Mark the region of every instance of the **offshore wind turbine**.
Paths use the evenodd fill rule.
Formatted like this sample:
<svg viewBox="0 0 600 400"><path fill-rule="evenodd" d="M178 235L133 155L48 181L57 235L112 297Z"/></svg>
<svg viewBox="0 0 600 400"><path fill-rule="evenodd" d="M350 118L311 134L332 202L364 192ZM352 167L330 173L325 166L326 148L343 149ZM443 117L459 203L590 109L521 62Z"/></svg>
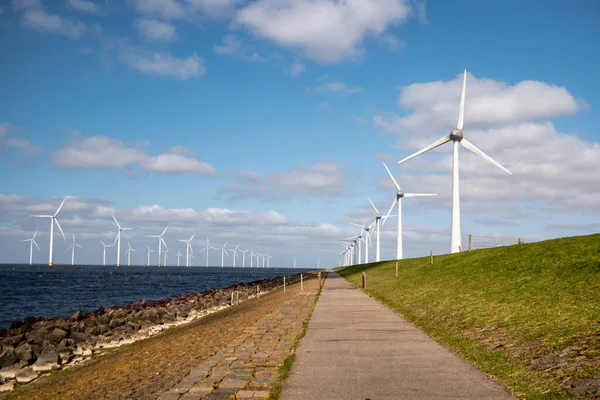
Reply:
<svg viewBox="0 0 600 400"><path fill-rule="evenodd" d="M37 234L37 229L32 237L33 238L22 240L25 241L29 241L30 243L30 249L29 256L30 254L29 261L29 265L32 265L32 259L33 245L35 245L39 251L40 249L36 242L35 243L35 238Z"/></svg>
<svg viewBox="0 0 600 400"><path fill-rule="evenodd" d="M250 249L250 261L251 263L250 268L253 268L253 251L254 253L253 249Z"/></svg>
<svg viewBox="0 0 600 400"><path fill-rule="evenodd" d="M463 83L457 123L456 127L449 133L430 145L399 161L399 164L451 141L453 142L453 169L452 192L451 242L449 251L452 253L460 252L461 246L460 205L459 184L459 144L478 155L497 167L510 174L511 172L479 149L465 138L463 134L464 116L464 109L467 73L465 68L463 75Z"/></svg>
<svg viewBox="0 0 600 400"><path fill-rule="evenodd" d="M246 256L246 252L247 252L251 249L247 249L245 250L241 250L239 251L243 253L243 263L242 268L245 268L245 262Z"/></svg>
<svg viewBox="0 0 600 400"><path fill-rule="evenodd" d="M378 262L380 261L380 221L382 217L380 213L373 203L369 197L367 197L371 205L375 211L376 213L375 225L376 233L376 257L375 261Z"/></svg>
<svg viewBox="0 0 600 400"><path fill-rule="evenodd" d="M167 247L163 253L164 259L163 266L166 266L167 264L168 255L167 254L169 250ZM165 246L166 248L166 245Z"/></svg>
<svg viewBox="0 0 600 400"><path fill-rule="evenodd" d="M149 248L150 247L146 245L148 251L147 256L147 265L149 268L150 264L150 253L155 251L156 250L152 250Z"/></svg>
<svg viewBox="0 0 600 400"><path fill-rule="evenodd" d="M74 233L72 237L73 240L71 246L70 246L65 250L72 250L72 266L74 266L75 251L75 247L83 248L82 247L82 246L76 243Z"/></svg>
<svg viewBox="0 0 600 400"><path fill-rule="evenodd" d="M132 229L134 228L122 228L117 220L113 214L113 218L118 228L117 237L116 235L117 249L117 262L116 267L120 266L120 258L121 238L121 231L133 230Z"/></svg>
<svg viewBox="0 0 600 400"><path fill-rule="evenodd" d="M226 241L221 249L221 255L222 253L221 262L221 266L223 269L224 265L224 254L230 255L229 254L225 249L227 243Z"/></svg>
<svg viewBox="0 0 600 400"><path fill-rule="evenodd" d="M210 266L209 265L209 249L211 248L215 250L218 250L218 248L211 246L209 242L209 238L207 237L206 255L206 267Z"/></svg>
<svg viewBox="0 0 600 400"><path fill-rule="evenodd" d="M60 211L66 201L66 197L65 197L55 213L52 215L32 215L33 217L42 218L50 218L51 220L50 240L49 251L49 266L53 266L53 252L54 230L54 224L55 222L60 231L65 241L66 241L66 238L58 220L55 218Z"/></svg>
<svg viewBox="0 0 600 400"><path fill-rule="evenodd" d="M267 254L267 268L270 268L270 259L273 258L271 255Z"/></svg>
<svg viewBox="0 0 600 400"><path fill-rule="evenodd" d="M178 252L176 256L177 256L177 265L179 268L180 264L180 257L184 257L183 256L181 253L180 249L178 249Z"/></svg>
<svg viewBox="0 0 600 400"><path fill-rule="evenodd" d="M163 237L166 232L168 228L168 224L161 235L150 235L149 237L159 238L158 239L158 244L159 242L158 251L158 267L162 266L161 265L160 263L161 253L161 245L164 244L165 246L165 248L167 248L166 244L164 241Z"/></svg>
<svg viewBox="0 0 600 400"><path fill-rule="evenodd" d="M293 259L293 267L295 270L296 266L296 259Z"/></svg>
<svg viewBox="0 0 600 400"><path fill-rule="evenodd" d="M384 225L388 217L397 203L398 208L398 215L397 238L397 246L396 259L403 259L402 225L402 198L433 196L437 196L437 194L409 193L403 192L400 186L395 179L385 163L383 164L391 179L395 187L396 191L396 195L394 200L383 222Z"/></svg>
<svg viewBox="0 0 600 400"><path fill-rule="evenodd" d="M101 242L103 246L103 266L106 266L106 249L113 246L115 244L113 241L113 244L107 245L102 241ZM116 238L115 239L116 241Z"/></svg>
<svg viewBox="0 0 600 400"><path fill-rule="evenodd" d="M126 265L130 266L131 251L132 252L136 252L136 250L131 247L130 242L128 242L128 249L126 253L127 253L128 259L128 264Z"/></svg>
<svg viewBox="0 0 600 400"><path fill-rule="evenodd" d="M186 243L186 268L189 267L190 259L190 251L191 249L193 253L192 245L191 247L191 242L195 235L195 233L187 240L181 240L181 239L178 241ZM178 259L178 267L179 265L179 257Z"/></svg>
<svg viewBox="0 0 600 400"><path fill-rule="evenodd" d="M234 269L236 265L236 261L237 251L239 247L239 245L234 248L235 249L231 249L229 250L233 252L233 267Z"/></svg>

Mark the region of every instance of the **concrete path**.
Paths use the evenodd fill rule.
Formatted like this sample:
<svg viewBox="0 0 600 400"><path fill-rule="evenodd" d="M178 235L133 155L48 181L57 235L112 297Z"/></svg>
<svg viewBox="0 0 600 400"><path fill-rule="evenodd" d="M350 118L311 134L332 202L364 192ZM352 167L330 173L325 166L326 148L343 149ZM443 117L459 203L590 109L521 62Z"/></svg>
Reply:
<svg viewBox="0 0 600 400"><path fill-rule="evenodd" d="M485 374L461 357L436 342L385 306L363 293L336 273L329 273L321 295L313 313L305 336L299 343L296 360L286 381L282 395L282 400L309 399L313 400L326 399L362 400L399 399L513 399L500 384L487 378Z"/></svg>

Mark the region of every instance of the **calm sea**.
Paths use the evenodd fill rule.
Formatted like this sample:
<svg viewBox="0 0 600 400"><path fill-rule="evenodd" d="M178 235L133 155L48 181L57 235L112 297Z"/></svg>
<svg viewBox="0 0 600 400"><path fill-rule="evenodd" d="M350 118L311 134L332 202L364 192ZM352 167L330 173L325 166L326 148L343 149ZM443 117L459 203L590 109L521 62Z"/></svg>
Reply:
<svg viewBox="0 0 600 400"><path fill-rule="evenodd" d="M176 296L183 293L189 293L224 287L243 282L247 282L301 272L301 269L280 269L200 267L134 267L96 266L32 265L0 264L0 328L7 328L13 320L22 320L25 316L67 317L76 311L93 311L100 307L124 306L137 299L154 300Z"/></svg>

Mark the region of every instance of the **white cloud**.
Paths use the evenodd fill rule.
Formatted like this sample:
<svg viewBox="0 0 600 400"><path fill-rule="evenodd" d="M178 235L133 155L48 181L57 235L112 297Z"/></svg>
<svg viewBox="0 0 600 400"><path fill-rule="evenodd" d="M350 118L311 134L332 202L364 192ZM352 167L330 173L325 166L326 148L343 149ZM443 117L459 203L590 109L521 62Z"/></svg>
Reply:
<svg viewBox="0 0 600 400"><path fill-rule="evenodd" d="M204 13L210 16L215 17L221 17L230 16L234 11L236 6L244 2L246 0L184 0L191 8L199 10Z"/></svg>
<svg viewBox="0 0 600 400"><path fill-rule="evenodd" d="M408 2L403 0L382 0L375 2L368 0L336 1L332 0L258 0L239 10L234 19L235 23L244 27L257 36L272 41L281 46L294 50L307 57L324 64L335 63L345 59L356 59L362 52L361 46L366 36L378 36L384 34L390 26L396 25L405 21L412 11Z"/></svg>
<svg viewBox="0 0 600 400"><path fill-rule="evenodd" d="M227 34L222 39L221 44L213 46L213 52L220 54L227 55L251 62L262 62L267 61L267 57L260 55L257 51L253 49L255 47L245 39L239 38L231 34Z"/></svg>
<svg viewBox="0 0 600 400"><path fill-rule="evenodd" d="M20 138L15 138L13 137L6 140L6 145L15 149L20 153L24 155L29 156L41 153L43 151L43 147L32 143L26 139Z"/></svg>
<svg viewBox="0 0 600 400"><path fill-rule="evenodd" d="M186 80L194 77L203 75L206 71L204 64L204 60L194 53L190 56L183 58L177 58L168 53L160 52L153 52L145 50L133 48L128 46L122 46L120 54L122 61L133 68L145 73L155 75L172 77L181 80Z"/></svg>
<svg viewBox="0 0 600 400"><path fill-rule="evenodd" d="M216 169L210 165L199 160L182 146L172 148L166 153L153 156L138 148L127 147L122 141L104 136L93 136L76 139L66 147L53 153L52 158L55 164L65 168L109 168L120 169L137 166L144 170L166 174L188 174L204 176L211 176L216 175Z"/></svg>
<svg viewBox="0 0 600 400"><path fill-rule="evenodd" d="M134 5L137 11L142 14L156 16L168 20L183 20L192 18L199 14L205 15L213 18L228 17L232 15L237 5L244 2L246 0L134 0Z"/></svg>
<svg viewBox="0 0 600 400"><path fill-rule="evenodd" d="M134 0L134 5L138 12L145 14L158 16L165 19L180 19L185 17L186 13L184 6L178 0Z"/></svg>
<svg viewBox="0 0 600 400"><path fill-rule="evenodd" d="M143 18L137 21L136 24L139 34L143 37L147 39L158 41L173 41L176 37L175 26L171 24L154 19Z"/></svg>
<svg viewBox="0 0 600 400"><path fill-rule="evenodd" d="M79 21L72 21L61 17L57 15L48 13L42 9L32 8L24 11L22 22L24 26L42 32L48 32L60 34L72 39L78 39L86 32L86 25Z"/></svg>
<svg viewBox="0 0 600 400"><path fill-rule="evenodd" d="M296 77L302 74L306 69L305 64L295 63L291 65L288 72L290 76L295 77Z"/></svg>
<svg viewBox="0 0 600 400"><path fill-rule="evenodd" d="M42 4L41 0L12 0L12 5L14 9L18 10L32 8L41 8Z"/></svg>
<svg viewBox="0 0 600 400"><path fill-rule="evenodd" d="M306 91L310 93L337 93L343 95L353 94L362 92L364 88L357 86L350 86L344 83L340 82L331 82L315 87L311 88L307 88Z"/></svg>
<svg viewBox="0 0 600 400"><path fill-rule="evenodd" d="M67 2L68 6L76 10L87 13L94 14L98 14L100 10L98 5L92 1L88 0L68 0Z"/></svg>
<svg viewBox="0 0 600 400"><path fill-rule="evenodd" d="M226 186L221 190L230 194L232 199L239 199L247 197L262 197L266 199L273 200L288 198L293 194L297 194L318 197L328 197L340 195L346 188L345 171L339 166L329 162L319 162L309 166L300 166L289 171L272 173L263 178L257 173L245 170L244 175L235 176L237 182Z"/></svg>

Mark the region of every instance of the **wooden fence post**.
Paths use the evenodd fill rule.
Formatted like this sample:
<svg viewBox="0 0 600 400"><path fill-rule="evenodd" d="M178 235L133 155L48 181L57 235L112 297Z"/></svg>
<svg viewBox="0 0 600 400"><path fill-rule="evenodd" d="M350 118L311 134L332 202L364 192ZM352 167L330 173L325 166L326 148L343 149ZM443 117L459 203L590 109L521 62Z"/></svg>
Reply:
<svg viewBox="0 0 600 400"><path fill-rule="evenodd" d="M434 261L433 263L433 253L431 248L430 251L430 265L433 265Z"/></svg>
<svg viewBox="0 0 600 400"><path fill-rule="evenodd" d="M301 291L305 290L304 289L303 279L303 275L301 272L300 276L301 286Z"/></svg>
<svg viewBox="0 0 600 400"><path fill-rule="evenodd" d="M257 293L256 295L258 299L260 295L260 287L261 286L257 285Z"/></svg>
<svg viewBox="0 0 600 400"><path fill-rule="evenodd" d="M365 272L363 272L362 275L362 288L365 289L366 289L367 285L367 277Z"/></svg>
<svg viewBox="0 0 600 400"><path fill-rule="evenodd" d="M472 246L473 236L472 234L469 234L469 240L468 247L468 251L471 251L472 250Z"/></svg>
<svg viewBox="0 0 600 400"><path fill-rule="evenodd" d="M320 290L322 286L321 279L321 272L318 272L318 280L319 284L319 288Z"/></svg>
<svg viewBox="0 0 600 400"><path fill-rule="evenodd" d="M286 293L286 278L284 275L283 279L283 283L284 293Z"/></svg>
<svg viewBox="0 0 600 400"><path fill-rule="evenodd" d="M398 277L398 261L396 261L395 270L395 276Z"/></svg>
<svg viewBox="0 0 600 400"><path fill-rule="evenodd" d="M522 238L519 238L518 240L518 244L523 244L524 243Z"/></svg>
<svg viewBox="0 0 600 400"><path fill-rule="evenodd" d="M235 291L232 291L231 294L231 306L235 305L234 304L234 297Z"/></svg>

